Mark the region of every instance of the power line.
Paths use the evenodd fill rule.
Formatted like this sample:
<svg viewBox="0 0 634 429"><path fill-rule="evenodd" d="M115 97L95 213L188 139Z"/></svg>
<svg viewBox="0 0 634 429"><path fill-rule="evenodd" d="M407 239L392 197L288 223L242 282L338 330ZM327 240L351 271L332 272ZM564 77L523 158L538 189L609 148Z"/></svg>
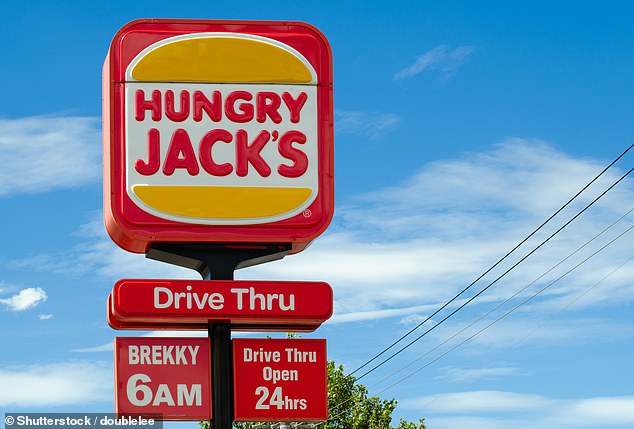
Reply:
<svg viewBox="0 0 634 429"><path fill-rule="evenodd" d="M596 287L598 286L624 266L634 259L634 256L630 256L627 260L615 268L601 279L577 296L572 300L562 307L555 313L551 316L553 317L561 313L573 305L582 298L589 293ZM541 323L522 337L492 358L486 365L474 371L465 377L466 380L474 376L479 372L489 366L499 358L510 350L512 349L542 328L545 323ZM444 394L440 394L421 406L424 408L444 396Z"/></svg>
<svg viewBox="0 0 634 429"><path fill-rule="evenodd" d="M392 377L415 363L447 343L482 320L496 310L503 306L529 287L533 285L573 256L574 256L633 212L634 208L632 208L579 247L552 267L505 300L483 315L445 340L435 346L408 364L377 382L368 388L371 389L381 384ZM585 260L588 260L602 250L628 231L628 229ZM586 261L584 260L575 267L547 286L548 288ZM349 400L336 405L333 409L337 409L351 400ZM529 300L546 289L545 288L529 299ZM439 357L427 365L427 366L439 359ZM620 266L617 269L626 264L625 263ZM612 274L615 270L607 276Z"/></svg>
<svg viewBox="0 0 634 429"><path fill-rule="evenodd" d="M610 168L634 147L634 142L609 164L604 169L579 191L532 232L508 252L500 259L452 298L428 316L421 322L411 329L369 360L351 372L350 375L353 375L371 363L390 350L452 303L473 286L486 275L500 264L548 223L582 193L605 173ZM385 361L364 374L360 378L366 375L385 362Z"/></svg>
<svg viewBox="0 0 634 429"><path fill-rule="evenodd" d="M477 319L431 349L413 361L387 376L382 379L368 388L374 388L415 363L416 362L439 348L467 330L512 300L531 286L536 283L579 252L621 221L634 211L634 208L632 208L593 237L575 250L525 286L517 291L505 300L488 311Z"/></svg>
<svg viewBox="0 0 634 429"><path fill-rule="evenodd" d="M361 379L398 355L429 333L478 297L538 250L593 205L608 192L629 175L634 169L632 168L587 205L579 212L531 251L514 264L502 274L472 297L458 307L447 316L431 327L426 331L385 359L357 378L357 380ZM445 304L442 308L446 307L449 304ZM434 314L438 314L437 310ZM430 316L425 320L429 320ZM452 301L456 298L454 297Z"/></svg>
<svg viewBox="0 0 634 429"><path fill-rule="evenodd" d="M461 346L486 330L512 313L516 310L524 305L540 294L554 284L596 255L634 228L634 226L630 226L630 227L613 239L593 253L556 279L502 315L472 335L416 370L378 392L377 395L386 391L409 378Z"/></svg>

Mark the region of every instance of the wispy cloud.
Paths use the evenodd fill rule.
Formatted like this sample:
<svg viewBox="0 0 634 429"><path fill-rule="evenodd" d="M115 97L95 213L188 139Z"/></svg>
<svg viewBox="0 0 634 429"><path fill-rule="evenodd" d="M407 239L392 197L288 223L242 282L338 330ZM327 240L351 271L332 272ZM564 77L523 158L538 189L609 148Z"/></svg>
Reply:
<svg viewBox="0 0 634 429"><path fill-rule="evenodd" d="M112 363L79 361L22 366L0 367L0 394L0 406L28 408L35 407L72 406L78 403L87 404L111 400L113 394L112 389Z"/></svg>
<svg viewBox="0 0 634 429"><path fill-rule="evenodd" d="M489 380L514 376L523 375L520 369L516 367L494 367L474 369L466 368L450 367L441 368L442 375L434 377L435 380L445 380L456 383L471 382L482 379Z"/></svg>
<svg viewBox="0 0 634 429"><path fill-rule="evenodd" d="M108 236L103 225L103 213L95 210L92 214L92 219L85 224L80 225L75 235L84 239L79 244L59 253L48 253L35 255L27 258L13 260L6 263L7 267L14 270L34 270L78 277L94 272L103 277L112 281L119 280L122 271L131 277L148 278L169 278L192 279L201 278L194 271L147 259L141 254L136 254L124 251L115 245Z"/></svg>
<svg viewBox="0 0 634 429"><path fill-rule="evenodd" d="M399 406L408 409L421 410L426 416L426 422L435 428L444 429L459 427L468 427L476 429L493 429L512 428L525 429L534 428L537 422L539 427L547 427L551 429L572 429L594 427L598 421L602 428L630 428L634 422L634 396L613 396L572 399L555 399L540 395L502 391L466 391L427 396L400 401ZM496 417L484 417L485 414L492 414Z"/></svg>
<svg viewBox="0 0 634 429"><path fill-rule="evenodd" d="M71 350L72 352L79 353L91 353L112 352L114 348L114 344L113 340L108 342L100 345L82 348L75 349Z"/></svg>
<svg viewBox="0 0 634 429"><path fill-rule="evenodd" d="M144 337L172 337L176 338L191 337L207 337L209 333L205 330L199 331L192 331L180 330L176 331L170 330L160 330L158 331L151 331L141 335ZM114 346L114 340L100 345L70 350L75 353L96 353L107 352L112 353ZM239 332L232 332L232 336L241 336Z"/></svg>
<svg viewBox="0 0 634 429"><path fill-rule="evenodd" d="M329 281L335 288L336 305L335 314L348 321L353 313L365 319L374 311L378 317L386 314L384 310L405 309L416 305L438 305L454 295L523 238L601 170L601 162L571 157L540 141L510 139L484 153L471 153L457 159L442 160L425 165L417 173L397 184L360 196L337 207L337 213L329 233L318 240L306 251L278 262L248 269L252 276L268 278L319 279ZM634 192L631 179L618 186L620 191L609 194L509 276L480 298L478 302L497 301L530 282L586 240L631 208ZM629 256L626 238L616 243L606 252L560 282L552 289L560 292L547 297L568 299L591 285L607 270ZM542 232L520 249L521 256L554 231L619 176L620 172L616 169L598 182ZM629 301L626 295L634 286L624 278L634 270L631 264L623 269L622 276L602 285L604 300L610 300L610 290L619 290L618 296ZM491 281L519 258L515 256L488 276ZM623 229L634 222L631 215L622 224ZM412 312L394 312L393 317L403 317ZM511 282L512 286L500 287Z"/></svg>
<svg viewBox="0 0 634 429"><path fill-rule="evenodd" d="M0 119L0 196L22 193L40 193L63 188L71 188L95 182L101 175L101 141L100 122L97 118L64 116L42 116L16 119Z"/></svg>
<svg viewBox="0 0 634 429"><path fill-rule="evenodd" d="M35 307L47 299L47 293L41 288L26 288L8 298L0 298L0 304L7 306L10 310L15 312L22 311Z"/></svg>
<svg viewBox="0 0 634 429"><path fill-rule="evenodd" d="M450 78L461 67L468 61L475 48L468 45L459 46L452 49L445 45L439 45L419 56L414 63L396 73L394 79L399 80L413 77L425 71L434 71L438 73L442 79Z"/></svg>
<svg viewBox="0 0 634 429"><path fill-rule="evenodd" d="M572 157L541 141L510 139L485 152L465 154L459 158L442 160L424 165L419 171L401 182L352 199L337 207L336 216L329 231L306 250L278 261L238 271L236 278L316 280L328 281L335 288L335 316L327 323L345 323L383 318L407 318L412 323L435 309L473 280L578 190L603 167L598 161ZM81 228L84 242L64 255L41 255L34 259L14 261L9 266L15 269L44 269L81 275L96 273L112 281L118 279L122 271L132 277L199 278L193 271L162 264L118 249L105 234L100 213L96 213L94 222ZM610 193L561 234L478 300L482 304L497 303L533 280L560 259L631 207L634 196L633 181L627 180L619 186L619 192ZM557 308L597 281L608 270L629 256L628 240L621 240L585 269L560 282L539 301L539 309ZM629 280L634 273L634 264L629 264L602 286L587 305L632 302L634 286ZM615 170L595 185L551 227L528 243L522 254L549 234L614 180L620 172ZM477 340L482 342L507 341L506 330L496 328ZM491 273L490 280L509 267L516 258ZM575 335L565 324L560 324L561 335ZM553 326L547 338L560 338ZM59 261L73 261L66 266ZM634 222L628 217L625 226Z"/></svg>
<svg viewBox="0 0 634 429"><path fill-rule="evenodd" d="M395 114L389 113L368 112L358 111L349 111L335 110L335 130L338 132L356 134L362 135L372 140L380 138L394 128L397 124L401 122L401 118Z"/></svg>

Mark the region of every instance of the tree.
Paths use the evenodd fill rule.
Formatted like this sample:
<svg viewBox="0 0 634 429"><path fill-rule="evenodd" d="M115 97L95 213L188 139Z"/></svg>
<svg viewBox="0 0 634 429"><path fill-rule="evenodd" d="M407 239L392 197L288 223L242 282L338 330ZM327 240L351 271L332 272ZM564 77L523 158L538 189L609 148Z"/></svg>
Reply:
<svg viewBox="0 0 634 429"><path fill-rule="evenodd" d="M345 375L342 365L336 366L333 361L328 361L328 406L330 411L329 420L323 425L323 429L387 429L391 428L392 414L397 404L396 399L385 400L375 396L369 398L367 388L363 385L356 382L356 377L352 375ZM418 423L408 422L401 419L396 429L426 429L423 418Z"/></svg>
<svg viewBox="0 0 634 429"><path fill-rule="evenodd" d="M340 429L391 429L392 413L398 403L395 399L383 400L375 396L369 398L367 388L361 384L357 383L355 375L345 375L342 365L336 366L334 361L329 361L327 366L328 374L328 408L330 413L328 421L322 424L308 423L290 423L283 427L297 428ZM273 427L280 429L280 423L244 423L234 423L234 429L268 429ZM423 417L416 423L401 419L396 429L426 429ZM209 421L203 421L198 424L202 429L209 429Z"/></svg>

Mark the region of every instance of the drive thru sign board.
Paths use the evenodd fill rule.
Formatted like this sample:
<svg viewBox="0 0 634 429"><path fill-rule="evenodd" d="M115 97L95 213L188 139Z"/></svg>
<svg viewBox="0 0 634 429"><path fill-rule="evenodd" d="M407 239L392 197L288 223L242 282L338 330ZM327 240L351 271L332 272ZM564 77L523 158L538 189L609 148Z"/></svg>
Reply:
<svg viewBox="0 0 634 429"><path fill-rule="evenodd" d="M123 27L114 38L104 66L104 213L107 230L116 244L129 251L145 254L152 243L176 242L227 243L291 243L293 252L300 251L325 230L333 214L333 117L331 52L326 38L311 25L293 22L243 21L212 21L154 19L135 21Z"/></svg>
<svg viewBox="0 0 634 429"><path fill-rule="evenodd" d="M124 279L116 282L108 303L108 320L114 328L158 329L166 325L183 329L207 329L210 322L230 323L233 330L250 330L283 331L314 330L332 315L333 300L331 287L323 282L230 281L199 280Z"/></svg>
<svg viewBox="0 0 634 429"><path fill-rule="evenodd" d="M234 417L236 421L327 421L327 387L326 340L316 339L233 339L234 368Z"/></svg>
<svg viewBox="0 0 634 429"><path fill-rule="evenodd" d="M211 418L211 402L210 349L208 338L168 338L116 337L115 342L115 413L123 415L162 415L162 420L198 420Z"/></svg>

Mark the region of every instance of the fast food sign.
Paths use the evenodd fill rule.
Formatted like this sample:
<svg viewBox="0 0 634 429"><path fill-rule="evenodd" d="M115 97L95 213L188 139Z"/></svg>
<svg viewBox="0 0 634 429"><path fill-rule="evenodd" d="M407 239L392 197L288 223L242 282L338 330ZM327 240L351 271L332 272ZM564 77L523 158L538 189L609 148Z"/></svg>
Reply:
<svg viewBox="0 0 634 429"><path fill-rule="evenodd" d="M332 92L332 72L330 48L324 36L311 26L302 23L214 21L138 20L122 28L113 40L104 68L104 111L105 217L107 230L115 242L126 250L143 253L155 242L291 243L294 252L300 251L327 227L333 213Z"/></svg>
<svg viewBox="0 0 634 429"><path fill-rule="evenodd" d="M333 289L325 282L225 281L197 280L123 279L116 283L108 300L107 321L116 329L162 329L166 327L173 329L208 329L209 322L230 323L233 330L296 331L314 331L333 314Z"/></svg>

